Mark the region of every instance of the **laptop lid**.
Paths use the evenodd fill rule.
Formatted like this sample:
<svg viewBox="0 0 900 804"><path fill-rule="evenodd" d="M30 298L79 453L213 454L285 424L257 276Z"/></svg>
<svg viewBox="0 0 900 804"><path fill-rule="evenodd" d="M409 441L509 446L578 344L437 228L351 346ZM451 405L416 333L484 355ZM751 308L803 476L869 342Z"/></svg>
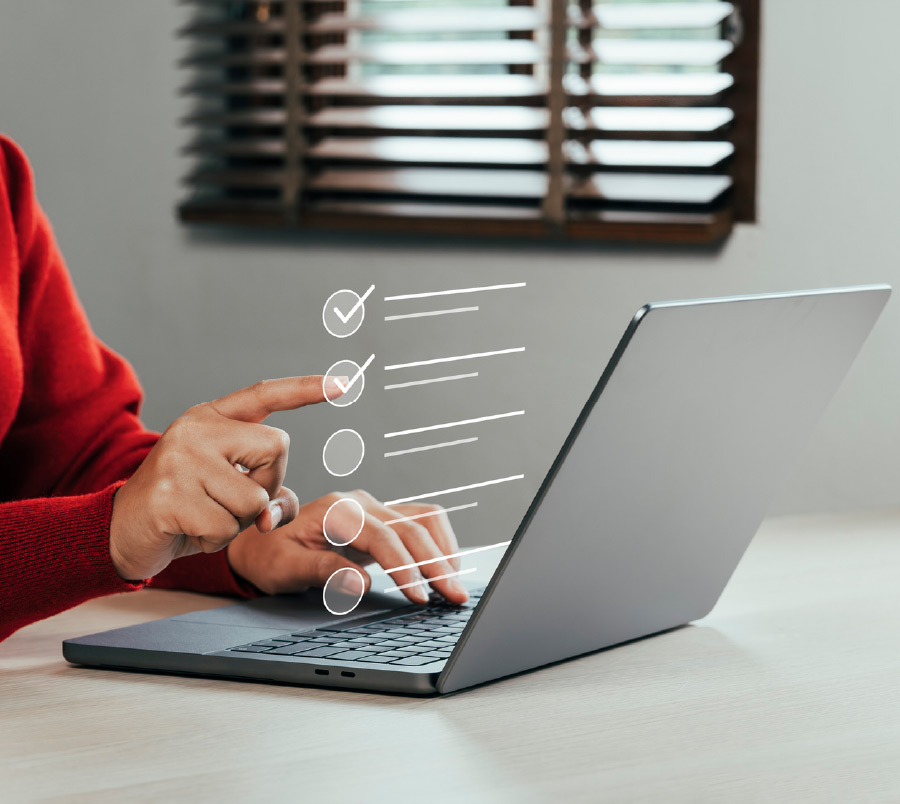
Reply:
<svg viewBox="0 0 900 804"><path fill-rule="evenodd" d="M705 616L714 605L763 518L770 503L860 349L891 293L888 285L649 304L638 311L550 469L437 685L440 692L452 691L682 625Z"/></svg>

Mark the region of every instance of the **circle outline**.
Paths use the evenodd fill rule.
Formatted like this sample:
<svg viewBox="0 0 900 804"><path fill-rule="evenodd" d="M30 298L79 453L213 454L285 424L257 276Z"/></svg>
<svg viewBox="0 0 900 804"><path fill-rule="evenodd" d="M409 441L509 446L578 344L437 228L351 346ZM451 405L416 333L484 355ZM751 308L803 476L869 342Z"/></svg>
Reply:
<svg viewBox="0 0 900 804"><path fill-rule="evenodd" d="M362 395L365 387L365 372L360 372L360 366L354 361L350 359L341 359L333 364L323 376L322 383L323 394L328 403L337 408L344 408L349 407L357 402ZM356 373L360 373L359 378L355 381L354 385L358 383L360 387L358 394L351 402L344 404L339 404L338 401L346 396L346 392L342 394L334 400L329 397L325 387L326 379L331 376L336 376L333 369L343 363L349 363L356 367Z"/></svg>
<svg viewBox="0 0 900 804"><path fill-rule="evenodd" d="M351 497L343 497L330 505L323 517L323 526L322 528L323 534L328 542L335 547L344 547L353 543L359 536L365 524L365 511L357 500ZM341 543L331 540L327 533L325 526L329 514L334 507L343 502L348 502L354 504L359 510L362 515L362 520L356 534L348 541Z"/></svg>
<svg viewBox="0 0 900 804"><path fill-rule="evenodd" d="M356 431L351 428L344 428L334 432L327 440L323 448L322 457L324 467L332 476L339 477L346 477L354 473L360 467L365 455L365 442L361 435ZM351 470L345 473L339 473L332 471L329 467L325 458L325 454L327 450L328 445L334 437L345 432L349 432L354 434L359 440L362 447L362 452L358 462Z"/></svg>
<svg viewBox="0 0 900 804"><path fill-rule="evenodd" d="M338 569L330 575L323 586L323 604L330 613L336 616L343 616L352 613L357 608L365 594L365 581L360 571L352 567L343 567ZM347 610L339 612L332 609L328 604L326 597L326 592L328 585L335 576L342 572L348 571L355 573L359 578L362 585L362 590L357 601Z"/></svg>
<svg viewBox="0 0 900 804"><path fill-rule="evenodd" d="M351 336L357 332L363 323L365 316L365 302L360 306L361 316L358 324L354 327L352 331L343 335L335 333L329 326L326 317L330 307L332 307L332 299L339 294L344 293L350 293L354 295L357 303L361 297L353 289L345 288L334 292L328 298L323 306L322 315L322 323L328 333L334 337L339 338L346 338ZM355 310L352 317L356 315Z"/></svg>

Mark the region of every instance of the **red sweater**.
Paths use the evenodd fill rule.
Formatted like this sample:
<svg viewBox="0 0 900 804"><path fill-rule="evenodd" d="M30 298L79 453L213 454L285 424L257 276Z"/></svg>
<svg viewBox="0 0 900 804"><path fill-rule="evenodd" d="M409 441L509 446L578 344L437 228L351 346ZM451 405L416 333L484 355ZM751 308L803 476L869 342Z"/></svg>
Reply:
<svg viewBox="0 0 900 804"><path fill-rule="evenodd" d="M31 170L26 158L15 144L0 135L0 640L30 623L99 596L136 589L145 584L219 594L243 594L248 591L230 571L224 552L179 559L154 579L131 584L118 577L109 557L109 527L114 491L140 464L159 436L145 429L138 418L142 392L131 367L96 338L78 301L49 224L35 198Z"/></svg>

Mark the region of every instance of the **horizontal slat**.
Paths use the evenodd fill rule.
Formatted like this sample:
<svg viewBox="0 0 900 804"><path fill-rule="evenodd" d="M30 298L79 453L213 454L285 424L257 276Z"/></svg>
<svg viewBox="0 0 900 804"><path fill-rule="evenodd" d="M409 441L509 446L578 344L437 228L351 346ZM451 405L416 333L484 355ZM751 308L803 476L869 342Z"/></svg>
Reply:
<svg viewBox="0 0 900 804"><path fill-rule="evenodd" d="M310 204L310 210L317 213L349 215L367 215L411 218L412 217L466 220L474 219L489 220L541 220L541 214L538 206L506 206L487 204L454 204L431 201L427 202L383 201L378 202L335 199L327 199Z"/></svg>
<svg viewBox="0 0 900 804"><path fill-rule="evenodd" d="M230 82L204 81L193 83L182 88L182 94L222 96L223 95L242 95L261 96L284 95L286 88L286 81L280 79L256 79Z"/></svg>
<svg viewBox="0 0 900 804"><path fill-rule="evenodd" d="M733 46L731 42L723 40L698 40L694 41L654 40L596 39L590 49L572 43L569 48L569 59L576 63L590 63L597 62L607 65L627 66L636 65L659 66L666 65L681 66L713 66L719 63L732 52Z"/></svg>
<svg viewBox="0 0 900 804"><path fill-rule="evenodd" d="M211 51L197 52L186 57L180 61L180 66L193 67L242 66L265 65L269 66L285 64L286 56L286 49L279 47L267 47L233 52Z"/></svg>
<svg viewBox="0 0 900 804"><path fill-rule="evenodd" d="M327 169L312 178L309 185L312 190L335 192L370 192L403 195L472 197L493 197L523 199L539 199L544 196L546 188L546 177L544 173L518 170L476 170L456 169L448 170L421 168L398 168L394 169Z"/></svg>
<svg viewBox="0 0 900 804"><path fill-rule="evenodd" d="M701 98L708 99L714 97L732 86L734 82L732 76L726 73L689 73L681 74L659 73L638 73L636 74L622 74L594 75L587 81L578 76L570 74L566 76L565 83L567 91L574 96L594 95L606 98L623 97L621 98L640 97L645 104L645 98Z"/></svg>
<svg viewBox="0 0 900 804"><path fill-rule="evenodd" d="M215 139L202 139L189 144L184 150L189 153L214 154L233 156L283 157L286 152L286 144L284 139L262 138L240 138L226 139L219 138Z"/></svg>
<svg viewBox="0 0 900 804"><path fill-rule="evenodd" d="M310 115L305 124L313 128L409 131L461 131L538 132L546 129L548 117L546 109L509 106L430 106L396 105L375 107L328 107Z"/></svg>
<svg viewBox="0 0 900 804"><path fill-rule="evenodd" d="M426 196L527 199L543 199L548 182L545 173L520 170L434 169L424 168L368 169L333 169L325 170L312 178L310 184L311 190L338 193L370 193ZM693 204L708 204L722 194L731 184L730 177L723 176L622 173L597 173L568 183L567 194L573 198L635 203Z"/></svg>
<svg viewBox="0 0 900 804"><path fill-rule="evenodd" d="M734 153L734 146L728 142L672 142L599 140L591 142L587 148L576 142L568 142L567 154L570 162L581 164L609 167L707 169L715 167Z"/></svg>
<svg viewBox="0 0 900 804"><path fill-rule="evenodd" d="M201 168L186 176L183 182L193 185L210 185L237 188L279 188L283 186L286 178L284 171L275 169L247 169Z"/></svg>
<svg viewBox="0 0 900 804"><path fill-rule="evenodd" d="M615 3L599 2L594 5L593 14L598 25L607 30L658 29L685 29L708 28L720 24L734 9L733 4L726 2L659 3Z"/></svg>
<svg viewBox="0 0 900 804"><path fill-rule="evenodd" d="M704 205L711 203L732 185L731 177L725 176L686 175L596 173L572 184L568 191L570 197L581 199L608 200L618 202Z"/></svg>
<svg viewBox="0 0 900 804"><path fill-rule="evenodd" d="M493 8L487 7L428 9L415 9L362 14L332 12L324 14L306 26L309 33L322 33L353 31L408 32L473 32L480 31L515 32L535 30L546 22L546 17L535 8L510 6Z"/></svg>
<svg viewBox="0 0 900 804"><path fill-rule="evenodd" d="M545 59L545 49L530 40L481 40L472 42L464 41L406 42L362 44L357 46L329 45L302 54L301 59L311 64L340 64L353 61L377 64L405 65L409 64L448 65L526 65L537 64Z"/></svg>
<svg viewBox="0 0 900 804"><path fill-rule="evenodd" d="M355 138L329 137L311 147L307 153L311 159L325 161L391 162L401 164L527 166L546 165L548 153L546 142L538 140L500 138L395 137ZM661 168L712 168L731 155L734 149L730 142L716 142L595 141L587 147L577 142L566 142L566 159L572 164L614 167Z"/></svg>
<svg viewBox="0 0 900 804"><path fill-rule="evenodd" d="M234 21L230 20L202 20L189 24L178 31L178 36L194 37L270 36L276 34L282 34L285 29L285 20L275 17L265 21L249 20Z"/></svg>
<svg viewBox="0 0 900 804"><path fill-rule="evenodd" d="M471 100L540 98L546 94L546 85L529 76L514 75L456 76L439 75L435 76L378 76L357 80L338 78L322 79L305 87L304 91L313 96L349 97L379 99L448 99Z"/></svg>
<svg viewBox="0 0 900 804"><path fill-rule="evenodd" d="M568 127L573 130L593 130L607 132L713 132L722 128L730 123L734 117L733 110L723 107L660 107L593 107L586 115L576 107L568 107L565 112L565 120Z"/></svg>
<svg viewBox="0 0 900 804"><path fill-rule="evenodd" d="M503 106L436 106L395 105L370 107L362 106L328 107L312 114L302 122L307 126L316 129L398 131L471 132L515 132L530 134L546 131L548 114L546 108ZM576 106L565 109L565 122L569 130L607 132L712 133L729 124L734 118L732 110L721 107L594 107L586 114Z"/></svg>
<svg viewBox="0 0 900 804"><path fill-rule="evenodd" d="M281 108L265 109L254 108L234 111L198 111L183 118L182 122L189 124L246 127L280 126L285 124L287 117L285 110Z"/></svg>
<svg viewBox="0 0 900 804"><path fill-rule="evenodd" d="M329 137L309 148L309 157L316 160L345 160L404 163L455 164L514 166L543 165L547 160L547 147L545 142L536 140L501 138L398 137L355 138Z"/></svg>

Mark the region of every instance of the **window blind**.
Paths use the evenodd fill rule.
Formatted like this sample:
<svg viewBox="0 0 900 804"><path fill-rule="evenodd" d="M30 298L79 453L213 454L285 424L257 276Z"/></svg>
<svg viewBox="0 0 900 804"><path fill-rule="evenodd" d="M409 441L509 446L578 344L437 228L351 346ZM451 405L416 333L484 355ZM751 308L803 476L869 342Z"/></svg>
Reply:
<svg viewBox="0 0 900 804"><path fill-rule="evenodd" d="M671 2L580 0L187 0L190 20L180 33L190 42L182 66L192 74L184 90L192 102L185 122L194 133L186 149L196 162L185 179L190 192L178 209L184 221L278 226L685 242L711 242L725 237L735 220L752 220L755 210L756 74L758 54L758 0Z"/></svg>

